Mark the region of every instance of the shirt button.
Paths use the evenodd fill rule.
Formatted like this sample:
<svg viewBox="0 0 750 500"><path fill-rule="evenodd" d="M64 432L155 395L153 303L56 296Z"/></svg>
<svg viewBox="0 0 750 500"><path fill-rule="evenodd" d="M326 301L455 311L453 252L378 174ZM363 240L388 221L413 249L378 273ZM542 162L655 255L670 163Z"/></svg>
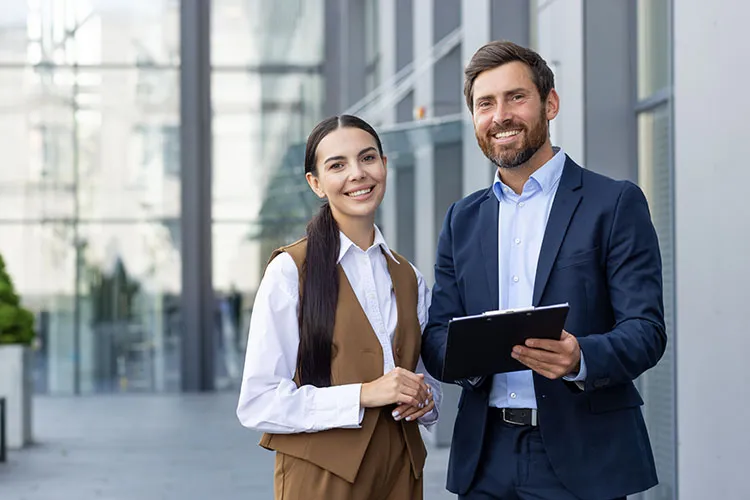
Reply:
<svg viewBox="0 0 750 500"><path fill-rule="evenodd" d="M513 393L510 394L510 398L512 399L516 399L517 398L517 394L513 392Z"/></svg>
<svg viewBox="0 0 750 500"><path fill-rule="evenodd" d="M515 283L519 282L519 277L517 276L513 276L513 278L512 278Z"/></svg>
<svg viewBox="0 0 750 500"><path fill-rule="evenodd" d="M522 241L518 238L517 237L514 241L516 245L519 245L521 242Z"/></svg>
<svg viewBox="0 0 750 500"><path fill-rule="evenodd" d="M525 205L525 203L523 202L519 202L518 205L520 207L524 207Z"/></svg>

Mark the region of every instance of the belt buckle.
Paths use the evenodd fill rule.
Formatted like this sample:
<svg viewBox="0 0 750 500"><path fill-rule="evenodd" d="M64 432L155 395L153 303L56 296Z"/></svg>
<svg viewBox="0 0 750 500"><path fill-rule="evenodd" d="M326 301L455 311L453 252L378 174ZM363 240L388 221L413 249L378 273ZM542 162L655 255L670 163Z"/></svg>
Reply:
<svg viewBox="0 0 750 500"><path fill-rule="evenodd" d="M519 426L523 426L525 424L511 420L506 417L506 410L508 410L508 408L503 408L501 409L502 413L502 420L506 423L513 425Z"/></svg>
<svg viewBox="0 0 750 500"><path fill-rule="evenodd" d="M521 422L514 421L507 418L506 414L506 410L512 410L508 408L501 408L502 420L506 423L513 425L520 426L526 426L527 424ZM535 409L530 409L530 424L528 424L533 427L537 426L537 414Z"/></svg>

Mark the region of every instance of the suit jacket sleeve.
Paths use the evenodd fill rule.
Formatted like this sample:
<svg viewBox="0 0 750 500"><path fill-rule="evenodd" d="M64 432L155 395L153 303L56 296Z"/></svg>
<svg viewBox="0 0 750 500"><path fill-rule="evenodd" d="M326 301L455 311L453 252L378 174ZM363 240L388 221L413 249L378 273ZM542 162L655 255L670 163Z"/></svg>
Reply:
<svg viewBox="0 0 750 500"><path fill-rule="evenodd" d="M448 210L439 236L435 268L435 282L432 293L432 300L429 312L429 319L423 335L422 350L422 359L428 372L435 378L443 382L457 384L469 390L478 390L485 380L484 377L470 380L447 380L442 377L444 355L447 342L447 325L452 318L466 315L465 309L458 286L453 259L453 245L452 222L455 209L455 203Z"/></svg>
<svg viewBox="0 0 750 500"><path fill-rule="evenodd" d="M435 281L432 292L432 296L427 325L423 334L422 351L422 358L426 368L432 376L444 382L455 382L442 379L443 362L447 339L447 326L450 319L464 314L464 308L460 297L453 264L452 246L452 234L451 221L456 204L452 204L448 210L438 240L435 268Z"/></svg>
<svg viewBox="0 0 750 500"><path fill-rule="evenodd" d="M585 390L592 390L632 381L645 371L655 365L665 351L666 337L663 310L661 260L656 233L652 224L646 199L640 189L632 183L626 182L616 205L608 242L606 265L606 278L615 321L615 328L603 335L591 335L577 339L586 358L587 372Z"/></svg>

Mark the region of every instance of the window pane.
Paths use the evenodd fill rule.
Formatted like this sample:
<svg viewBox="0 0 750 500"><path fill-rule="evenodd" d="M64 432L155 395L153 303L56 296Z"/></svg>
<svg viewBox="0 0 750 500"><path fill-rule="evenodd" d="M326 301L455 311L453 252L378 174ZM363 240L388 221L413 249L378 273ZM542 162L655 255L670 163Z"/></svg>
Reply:
<svg viewBox="0 0 750 500"><path fill-rule="evenodd" d="M324 0L212 0L211 27L211 54L212 64L219 67L255 65L263 63L279 63L307 65L316 65L322 60L323 40L323 18Z"/></svg>
<svg viewBox="0 0 750 500"><path fill-rule="evenodd" d="M22 305L33 312L36 318L37 337L33 373L35 391L59 394L72 394L74 390L74 376L76 354L74 333L75 287L75 265L76 259L74 230L72 226L63 224L0 224L0 253L5 261L7 270L21 299Z"/></svg>
<svg viewBox="0 0 750 500"><path fill-rule="evenodd" d="M253 73L217 72L213 73L212 86L213 130L213 216L216 221L239 220L252 221L258 217L270 183L287 157L289 149L304 142L306 136L320 117L322 94L321 78L317 75L301 74L277 75L260 75ZM293 166L300 182L305 185L302 161Z"/></svg>
<svg viewBox="0 0 750 500"><path fill-rule="evenodd" d="M178 216L180 211L179 114L178 70L93 70L27 68L0 71L0 86L14 90L0 94L0 128L5 138L4 156L6 168L0 169L0 220L43 220L58 218L70 219L76 216L76 199L79 217L97 219L145 219Z"/></svg>
<svg viewBox="0 0 750 500"><path fill-rule="evenodd" d="M28 2L24 0L3 0L3 9L0 13L0 63L35 64L45 62L61 65L81 64L86 65L111 64L179 64L179 0L128 1L124 0L80 0Z"/></svg>
<svg viewBox="0 0 750 500"><path fill-rule="evenodd" d="M666 351L658 364L640 378L641 391L645 401L644 414L653 446L660 484L645 494L646 499L665 500L674 498L676 479L674 474L676 457L675 426L674 347L675 335L674 323L675 319L674 238L673 186L674 178L671 163L671 148L669 107L665 105L650 112L641 114L638 119L639 135L639 182L648 199L653 221L659 240L662 258L665 317L668 339Z"/></svg>
<svg viewBox="0 0 750 500"><path fill-rule="evenodd" d="M43 68L0 69L0 88L6 89L0 95L0 132L3 138L3 166L0 170L0 220L11 221L34 220L72 217L74 212L75 172L74 164L75 148L75 122L73 106L73 86L72 75L68 70L56 72Z"/></svg>
<svg viewBox="0 0 750 500"><path fill-rule="evenodd" d="M179 115L179 72L171 70L82 70L77 73L78 84L75 99L78 145L80 214L82 218L100 219L145 219L177 217L180 212Z"/></svg>
<svg viewBox="0 0 750 500"><path fill-rule="evenodd" d="M638 34L637 38L638 52L638 98L643 100L655 92L670 85L670 76L669 33L670 28L669 9L669 0L638 0L637 9L637 24Z"/></svg>
<svg viewBox="0 0 750 500"><path fill-rule="evenodd" d="M82 249L81 282L81 392L158 392L179 390L180 376L180 337L179 309L181 290L181 259L178 221L161 223L117 224L84 224L79 229Z"/></svg>

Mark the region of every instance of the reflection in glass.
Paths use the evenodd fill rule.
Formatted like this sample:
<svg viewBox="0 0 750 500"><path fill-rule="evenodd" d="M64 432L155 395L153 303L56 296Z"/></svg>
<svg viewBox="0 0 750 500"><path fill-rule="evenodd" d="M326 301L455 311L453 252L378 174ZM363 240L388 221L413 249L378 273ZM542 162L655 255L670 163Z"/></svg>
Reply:
<svg viewBox="0 0 750 500"><path fill-rule="evenodd" d="M138 391L159 392L178 389L180 360L179 345L179 305L181 285L180 250L173 224L142 223L115 225L82 224L80 231L82 252L81 327L80 332L81 392L127 392Z"/></svg>
<svg viewBox="0 0 750 500"><path fill-rule="evenodd" d="M23 64L87 65L116 64L141 65L179 65L179 0L128 1L124 0L44 0L31 2L24 0L3 0L3 8L0 12L0 62Z"/></svg>
<svg viewBox="0 0 750 500"><path fill-rule="evenodd" d="M74 292L76 251L73 245L73 227L65 224L37 224L1 223L0 228L0 252L5 260L8 272L12 279L24 306L36 315L37 339L33 374L35 391L40 392L50 392L60 394L70 394L74 392L75 366L76 353L75 346L75 296Z"/></svg>
<svg viewBox="0 0 750 500"><path fill-rule="evenodd" d="M250 311L266 262L272 250L303 235L306 222L317 205L305 182L303 164L299 149L311 129L322 118L323 0L213 0L211 19L213 141L212 214L214 222L212 247L213 259L213 281L217 303L215 377L216 387L229 387L239 382Z"/></svg>
<svg viewBox="0 0 750 500"><path fill-rule="evenodd" d="M670 4L669 0L638 0L637 9L638 100L649 97L655 92L670 85L670 78L671 70L669 54Z"/></svg>
<svg viewBox="0 0 750 500"><path fill-rule="evenodd" d="M275 64L281 62L288 64L311 65L320 60L323 43L323 24L324 0L212 0L211 25L211 63L218 67L234 67L253 66L265 63Z"/></svg>
<svg viewBox="0 0 750 500"><path fill-rule="evenodd" d="M4 168L0 169L0 250L6 257L20 293L37 316L39 338L35 371L36 391L56 394L176 390L179 386L180 211L179 31L179 1L126 2L121 0L7 1L0 15L0 129L4 138Z"/></svg>
<svg viewBox="0 0 750 500"><path fill-rule="evenodd" d="M179 73L175 70L149 70L136 68L127 70L78 70L76 78L88 83L77 85L75 93L75 108L78 142L80 216L98 220L111 218L148 219L177 216L180 212L179 141Z"/></svg>

